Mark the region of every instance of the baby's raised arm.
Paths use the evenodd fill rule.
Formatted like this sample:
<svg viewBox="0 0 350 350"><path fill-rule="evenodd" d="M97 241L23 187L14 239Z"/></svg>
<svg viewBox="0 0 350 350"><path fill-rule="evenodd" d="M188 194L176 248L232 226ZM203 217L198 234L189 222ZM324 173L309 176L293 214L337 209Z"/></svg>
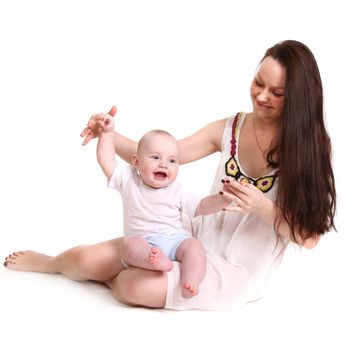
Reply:
<svg viewBox="0 0 350 350"><path fill-rule="evenodd" d="M98 162L107 178L110 179L117 165L117 163L114 146L114 119L111 115L107 114L100 114L97 121L101 129L98 140L96 153Z"/></svg>

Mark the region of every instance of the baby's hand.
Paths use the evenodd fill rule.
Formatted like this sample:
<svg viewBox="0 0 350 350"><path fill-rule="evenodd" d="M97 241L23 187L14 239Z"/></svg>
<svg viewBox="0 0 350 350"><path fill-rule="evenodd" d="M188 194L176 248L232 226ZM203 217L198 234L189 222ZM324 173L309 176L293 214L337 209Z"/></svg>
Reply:
<svg viewBox="0 0 350 350"><path fill-rule="evenodd" d="M99 114L95 117L98 123L101 128L101 131L106 133L107 132L113 132L114 130L114 119L110 114L102 113L100 114Z"/></svg>

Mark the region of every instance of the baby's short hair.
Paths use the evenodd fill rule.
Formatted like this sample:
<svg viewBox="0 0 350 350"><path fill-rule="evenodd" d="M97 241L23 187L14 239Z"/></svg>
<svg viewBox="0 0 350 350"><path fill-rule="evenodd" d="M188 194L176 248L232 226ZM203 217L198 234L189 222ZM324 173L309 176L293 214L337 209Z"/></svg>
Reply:
<svg viewBox="0 0 350 350"><path fill-rule="evenodd" d="M164 135L168 136L174 140L176 143L177 141L172 134L171 134L167 131L159 129L154 129L144 134L140 139L138 143L137 149L137 153L139 153L140 149L143 147L143 143L150 137L152 137L156 135Z"/></svg>

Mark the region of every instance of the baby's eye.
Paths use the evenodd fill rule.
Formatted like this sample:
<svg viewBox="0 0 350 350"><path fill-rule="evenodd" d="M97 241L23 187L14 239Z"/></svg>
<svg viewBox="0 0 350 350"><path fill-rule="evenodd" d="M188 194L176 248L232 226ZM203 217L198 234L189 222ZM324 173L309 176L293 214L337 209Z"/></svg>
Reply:
<svg viewBox="0 0 350 350"><path fill-rule="evenodd" d="M159 156L155 155L151 156L152 159L158 160L159 158Z"/></svg>
<svg viewBox="0 0 350 350"><path fill-rule="evenodd" d="M176 159L170 159L170 163L176 163L177 162Z"/></svg>

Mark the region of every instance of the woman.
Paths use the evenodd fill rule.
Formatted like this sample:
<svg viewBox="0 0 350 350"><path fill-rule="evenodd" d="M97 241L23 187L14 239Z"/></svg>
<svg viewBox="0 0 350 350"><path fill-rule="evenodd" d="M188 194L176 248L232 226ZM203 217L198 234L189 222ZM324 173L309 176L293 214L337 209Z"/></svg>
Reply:
<svg viewBox="0 0 350 350"><path fill-rule="evenodd" d="M335 187L331 161L331 144L324 125L322 84L316 61L310 50L300 42L288 40L277 44L267 50L259 65L250 88L253 110L249 113L240 113L227 119L218 120L206 126L193 135L180 141L182 163L192 162L220 150L221 158L212 188L212 194L221 191L224 182L225 196L237 204L224 211L209 217L201 217L188 223L194 235L203 242L208 255L207 273L200 287L200 295L191 299L184 299L181 295L180 276L178 264L168 273L129 268L117 274L122 269L119 250L122 238L94 245L75 247L55 257L51 257L31 251L17 252L6 258L5 265L11 269L61 273L74 280L97 280L108 285L117 299L127 304L158 308L185 309L225 309L237 307L260 297L262 288L272 269L278 265L289 242L294 242L307 248L315 247L321 235L334 228L334 218L336 203ZM115 132L116 153L129 162L136 149L136 143ZM81 135L85 136L84 145L100 133L94 115ZM114 116L117 110L114 106L108 114Z"/></svg>

